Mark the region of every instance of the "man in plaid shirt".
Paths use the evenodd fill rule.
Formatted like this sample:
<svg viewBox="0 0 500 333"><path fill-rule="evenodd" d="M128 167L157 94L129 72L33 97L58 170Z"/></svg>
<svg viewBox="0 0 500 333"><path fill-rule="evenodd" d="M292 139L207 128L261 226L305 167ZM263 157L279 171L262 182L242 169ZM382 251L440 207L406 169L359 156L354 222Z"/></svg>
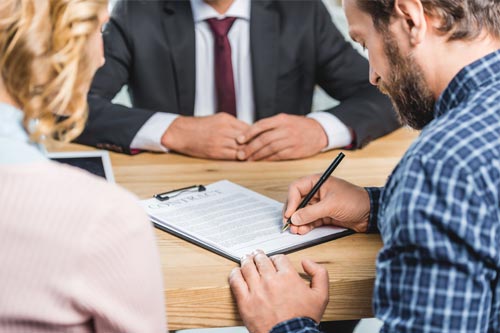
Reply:
<svg viewBox="0 0 500 333"><path fill-rule="evenodd" d="M344 4L352 38L370 51L370 82L390 95L403 123L422 130L420 136L409 149L391 175L384 188L362 188L333 177L323 185L312 204L295 212L302 198L318 180L318 175L304 178L292 184L289 191L284 221L291 216L293 224L291 232L303 234L318 226L332 224L350 228L359 232L380 231L384 244L377 260L377 274L373 301L375 314L384 324L381 332L500 332L500 2L496 0L345 0ZM328 276L324 268L311 261L303 261L304 271L313 277L310 287L303 283L285 256L267 257L260 251L242 259L241 267L231 272L230 283L242 317L251 333L318 332L318 324L328 301Z"/></svg>

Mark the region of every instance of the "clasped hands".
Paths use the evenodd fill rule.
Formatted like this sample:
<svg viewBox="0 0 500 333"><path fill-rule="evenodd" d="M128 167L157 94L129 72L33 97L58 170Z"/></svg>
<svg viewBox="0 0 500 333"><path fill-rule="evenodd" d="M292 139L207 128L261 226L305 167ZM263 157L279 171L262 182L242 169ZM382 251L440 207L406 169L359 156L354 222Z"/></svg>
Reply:
<svg viewBox="0 0 500 333"><path fill-rule="evenodd" d="M226 113L218 113L212 116L200 117L179 117L174 120L162 137L161 142L167 149L195 157L228 160L253 161L266 160L285 160L296 159L314 155L327 146L328 140L323 128L316 120L301 116L282 114L260 120L253 124L249 125Z"/></svg>

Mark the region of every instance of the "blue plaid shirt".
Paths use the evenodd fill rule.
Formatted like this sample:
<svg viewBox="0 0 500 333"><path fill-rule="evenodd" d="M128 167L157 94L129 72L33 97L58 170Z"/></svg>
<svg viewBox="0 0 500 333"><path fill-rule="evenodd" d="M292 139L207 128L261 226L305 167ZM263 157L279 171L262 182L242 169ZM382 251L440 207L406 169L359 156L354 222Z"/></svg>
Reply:
<svg viewBox="0 0 500 333"><path fill-rule="evenodd" d="M376 316L384 322L381 332L427 332L431 333L474 332L500 333L500 66L500 51L496 51L462 69L450 83L437 102L435 108L435 119L426 126L390 176L384 188L368 188L372 207L370 229L380 231L384 244L377 260L377 273L374 294L374 309ZM293 332L317 332L315 326L290 331L279 325L273 329L272 333Z"/></svg>

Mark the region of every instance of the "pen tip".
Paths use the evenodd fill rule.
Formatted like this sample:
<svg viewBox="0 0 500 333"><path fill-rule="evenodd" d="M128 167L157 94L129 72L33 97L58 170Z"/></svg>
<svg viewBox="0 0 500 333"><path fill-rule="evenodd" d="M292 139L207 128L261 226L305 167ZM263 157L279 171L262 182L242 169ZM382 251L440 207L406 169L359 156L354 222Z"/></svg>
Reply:
<svg viewBox="0 0 500 333"><path fill-rule="evenodd" d="M290 225L290 224L286 223L282 228L281 231L282 233L288 229Z"/></svg>

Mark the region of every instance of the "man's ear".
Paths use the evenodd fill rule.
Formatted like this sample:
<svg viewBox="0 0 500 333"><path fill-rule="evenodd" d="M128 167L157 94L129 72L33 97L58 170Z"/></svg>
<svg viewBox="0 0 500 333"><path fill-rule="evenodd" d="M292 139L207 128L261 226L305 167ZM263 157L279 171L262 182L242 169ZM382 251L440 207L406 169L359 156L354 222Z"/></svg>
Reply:
<svg viewBox="0 0 500 333"><path fill-rule="evenodd" d="M400 23L400 29L408 36L410 44L413 46L420 44L424 39L427 29L427 24L426 17L423 6L420 0L395 0L394 9L395 17Z"/></svg>

